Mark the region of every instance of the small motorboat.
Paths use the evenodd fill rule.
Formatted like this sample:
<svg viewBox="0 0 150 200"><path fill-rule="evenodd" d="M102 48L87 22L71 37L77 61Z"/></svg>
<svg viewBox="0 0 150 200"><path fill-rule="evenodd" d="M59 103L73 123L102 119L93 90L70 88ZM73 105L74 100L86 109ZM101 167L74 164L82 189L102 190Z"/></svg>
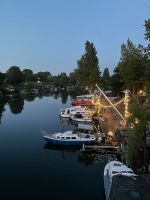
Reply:
<svg viewBox="0 0 150 200"><path fill-rule="evenodd" d="M71 103L73 107L74 106L93 106L92 99L94 96L95 95L80 95L82 96L77 96L75 100L74 98Z"/></svg>
<svg viewBox="0 0 150 200"><path fill-rule="evenodd" d="M80 99L82 100L78 99L80 100L74 99L76 100L73 100L71 104L74 106L90 106L88 107L93 106L93 104L91 100L85 99Z"/></svg>
<svg viewBox="0 0 150 200"><path fill-rule="evenodd" d="M70 118L70 115L75 115L76 113L80 113L80 114L92 116L93 115L95 111L91 109L87 108L89 107L76 106L72 106L72 107L64 109L61 109L60 112L60 117L63 118Z"/></svg>
<svg viewBox="0 0 150 200"><path fill-rule="evenodd" d="M63 118L69 118L70 117L70 113L75 111L74 110L73 108L72 110L73 106L72 108L60 109L60 117Z"/></svg>
<svg viewBox="0 0 150 200"><path fill-rule="evenodd" d="M107 162L109 163L105 166L104 173L104 184L106 200L135 200L133 199L140 200L146 200L150 199L150 194L149 189L140 176L134 174L133 170L121 162L114 160L114 161Z"/></svg>
<svg viewBox="0 0 150 200"><path fill-rule="evenodd" d="M84 115L80 113L77 113L73 115L70 115L70 120L72 120L78 122L92 122L92 117L87 115Z"/></svg>
<svg viewBox="0 0 150 200"><path fill-rule="evenodd" d="M68 145L73 146L71 145L78 146L82 146L84 144L86 145L95 143L96 138L95 136L91 134L87 134L81 133L75 130L71 131L67 131L62 133L62 132L55 133L51 133L50 131L45 129L41 129L41 133L46 141L47 141L53 144L62 145Z"/></svg>

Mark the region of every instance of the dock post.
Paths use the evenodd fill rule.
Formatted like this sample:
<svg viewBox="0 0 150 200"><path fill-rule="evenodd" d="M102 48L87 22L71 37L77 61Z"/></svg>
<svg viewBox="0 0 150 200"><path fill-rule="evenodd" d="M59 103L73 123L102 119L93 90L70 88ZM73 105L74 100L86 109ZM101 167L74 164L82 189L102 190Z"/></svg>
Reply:
<svg viewBox="0 0 150 200"><path fill-rule="evenodd" d="M82 147L82 151L85 151L85 146L83 142Z"/></svg>

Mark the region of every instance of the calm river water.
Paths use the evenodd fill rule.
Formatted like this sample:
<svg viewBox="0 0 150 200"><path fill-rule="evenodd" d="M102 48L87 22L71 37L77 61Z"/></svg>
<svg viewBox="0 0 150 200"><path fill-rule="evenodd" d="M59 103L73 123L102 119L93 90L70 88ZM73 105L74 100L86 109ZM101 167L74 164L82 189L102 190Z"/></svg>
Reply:
<svg viewBox="0 0 150 200"><path fill-rule="evenodd" d="M47 145L40 133L40 128L47 128L53 131L67 130L75 128L73 125L67 125L61 122L59 118L59 109L70 106L70 97L65 97L65 99L60 96L45 96L41 97L33 97L13 99L6 102L1 103L0 110L0 188L0 198L5 200L10 199L25 199L29 200L32 199L68 200L104 200L103 177L103 169L108 159L99 155L91 154L82 154L79 150L71 149L55 148L49 145Z"/></svg>

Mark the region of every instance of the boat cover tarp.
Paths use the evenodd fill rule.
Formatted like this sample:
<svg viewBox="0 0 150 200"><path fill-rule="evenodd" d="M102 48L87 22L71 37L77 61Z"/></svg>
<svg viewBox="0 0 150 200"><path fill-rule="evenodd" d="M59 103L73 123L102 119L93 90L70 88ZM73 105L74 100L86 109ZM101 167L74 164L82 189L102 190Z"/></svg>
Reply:
<svg viewBox="0 0 150 200"><path fill-rule="evenodd" d="M89 130L94 130L92 125L86 124L78 124L78 128L80 129Z"/></svg>
<svg viewBox="0 0 150 200"><path fill-rule="evenodd" d="M144 180L139 176L130 177L121 175L117 175L112 178L112 185L110 193L110 200L150 200L150 191L148 186Z"/></svg>

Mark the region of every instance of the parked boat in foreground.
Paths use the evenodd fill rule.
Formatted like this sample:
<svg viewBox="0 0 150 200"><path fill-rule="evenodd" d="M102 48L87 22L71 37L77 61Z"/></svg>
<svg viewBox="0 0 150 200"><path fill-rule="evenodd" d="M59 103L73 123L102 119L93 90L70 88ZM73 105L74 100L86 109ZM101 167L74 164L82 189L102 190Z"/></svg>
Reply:
<svg viewBox="0 0 150 200"><path fill-rule="evenodd" d="M49 130L41 129L41 132L45 140L53 144L66 145L72 145L76 146L86 144L93 144L95 142L96 138L94 135L90 134L78 133L80 132L74 131L68 131L61 133L62 132L55 133L51 133Z"/></svg>
<svg viewBox="0 0 150 200"><path fill-rule="evenodd" d="M135 200L146 200L150 199L150 194L149 189L140 176L134 174L133 170L122 163L118 161L111 161L105 166L104 173L104 186L105 190L106 200Z"/></svg>

